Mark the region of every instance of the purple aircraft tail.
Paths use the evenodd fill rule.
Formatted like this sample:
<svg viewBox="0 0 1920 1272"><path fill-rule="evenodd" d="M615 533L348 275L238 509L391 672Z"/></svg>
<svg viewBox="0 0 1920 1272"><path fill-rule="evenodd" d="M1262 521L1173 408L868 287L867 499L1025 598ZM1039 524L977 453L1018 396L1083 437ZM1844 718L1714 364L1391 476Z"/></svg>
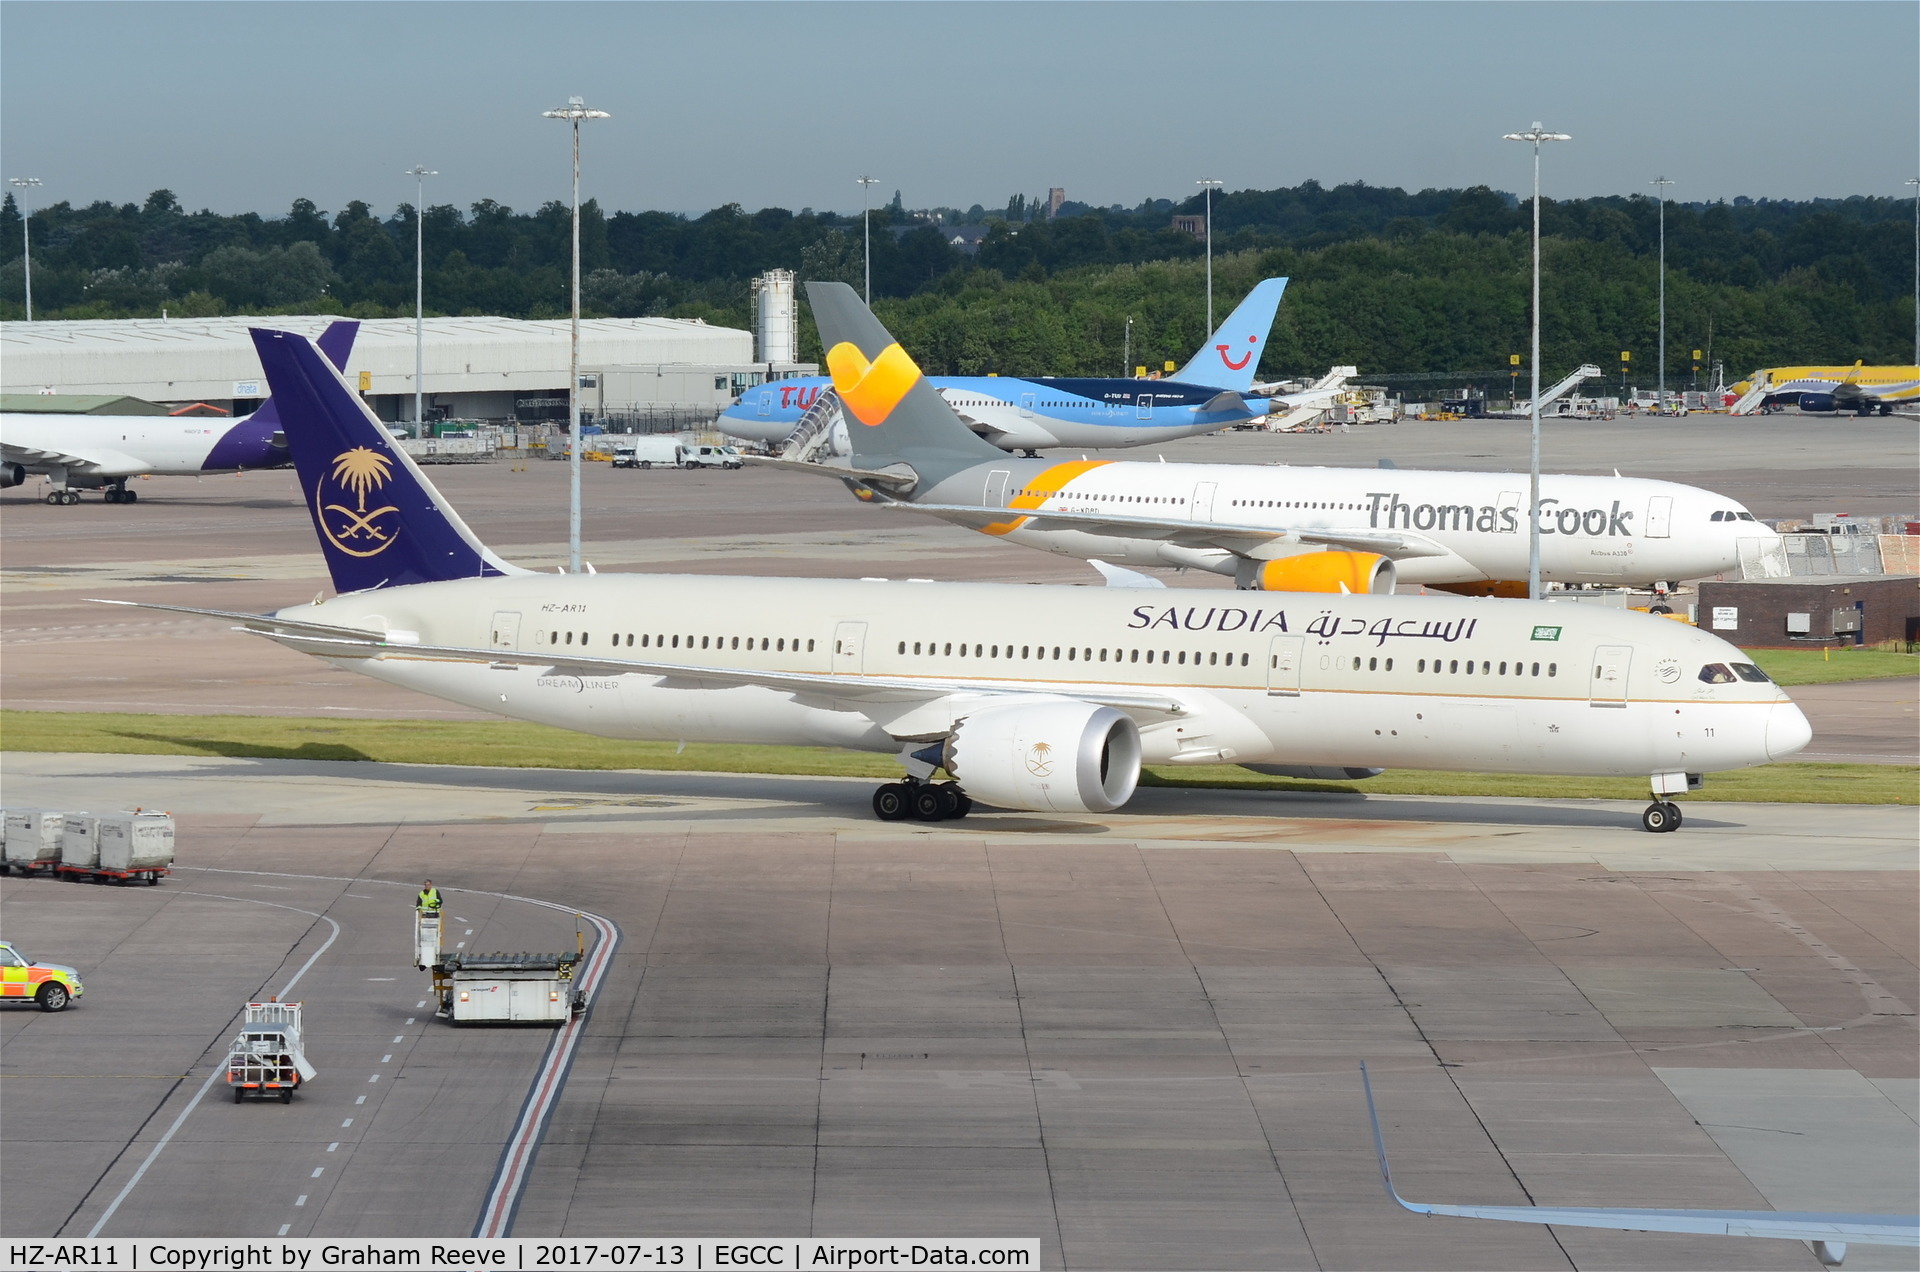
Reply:
<svg viewBox="0 0 1920 1272"><path fill-rule="evenodd" d="M206 471L219 471L283 467L291 462L282 432L280 416L273 398L269 396L250 414L236 421L215 444L202 465ZM360 325L357 320L339 320L330 324L318 339L318 345L335 367L344 372Z"/></svg>
<svg viewBox="0 0 1920 1272"><path fill-rule="evenodd" d="M253 328L252 335L335 588L343 593L428 582L521 573L485 548L345 382L343 377L308 339L289 333Z"/></svg>

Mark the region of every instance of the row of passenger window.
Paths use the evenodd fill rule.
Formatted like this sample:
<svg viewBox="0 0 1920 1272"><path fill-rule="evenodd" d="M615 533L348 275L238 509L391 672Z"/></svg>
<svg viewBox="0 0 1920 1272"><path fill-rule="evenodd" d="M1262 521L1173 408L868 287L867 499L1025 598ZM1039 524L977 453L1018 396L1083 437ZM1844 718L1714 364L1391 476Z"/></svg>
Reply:
<svg viewBox="0 0 1920 1272"><path fill-rule="evenodd" d="M1449 660L1433 659L1431 663L1431 672L1435 674L1457 674L1504 675L1540 677L1543 664L1536 662L1530 664L1518 661L1513 662L1484 660ZM1395 659L1372 657L1364 660L1366 671L1393 671ZM1416 672L1429 673L1429 660L1423 658L1416 662ZM1557 677L1557 663L1546 663L1544 673L1549 677ZM1363 670L1363 659L1356 656L1351 659L1351 671Z"/></svg>
<svg viewBox="0 0 1920 1272"><path fill-rule="evenodd" d="M1152 664L1156 662L1175 665L1249 666L1250 654L1240 653L1236 665L1234 653L1229 652L1223 657L1219 651L1186 651L1046 646L982 644L916 641L911 643L911 655L923 656L999 659L1051 660ZM900 641L897 650L900 655L909 655L909 642Z"/></svg>
<svg viewBox="0 0 1920 1272"><path fill-rule="evenodd" d="M699 636L697 649L740 650L745 639L744 649L779 652L802 651L802 640L798 638ZM696 648L694 635L643 634L615 633L609 639L614 648L634 648L642 648L691 650ZM576 645L586 647L590 642L590 632L548 632L550 645ZM812 652L816 645L812 638L804 642L805 652Z"/></svg>

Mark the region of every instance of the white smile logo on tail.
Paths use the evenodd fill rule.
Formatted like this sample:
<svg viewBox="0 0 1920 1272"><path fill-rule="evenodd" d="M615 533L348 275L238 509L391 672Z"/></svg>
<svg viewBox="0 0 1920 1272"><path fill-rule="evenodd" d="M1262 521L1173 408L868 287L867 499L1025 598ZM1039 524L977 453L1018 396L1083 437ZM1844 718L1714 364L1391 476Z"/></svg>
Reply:
<svg viewBox="0 0 1920 1272"><path fill-rule="evenodd" d="M354 557L372 557L390 548L399 537L399 509L393 505L367 509L368 495L381 489L391 478L391 459L366 447L356 447L336 456L330 472L317 484L315 498L316 522L330 545ZM328 482L334 486L338 502L326 503ZM352 497L353 507L343 502Z"/></svg>

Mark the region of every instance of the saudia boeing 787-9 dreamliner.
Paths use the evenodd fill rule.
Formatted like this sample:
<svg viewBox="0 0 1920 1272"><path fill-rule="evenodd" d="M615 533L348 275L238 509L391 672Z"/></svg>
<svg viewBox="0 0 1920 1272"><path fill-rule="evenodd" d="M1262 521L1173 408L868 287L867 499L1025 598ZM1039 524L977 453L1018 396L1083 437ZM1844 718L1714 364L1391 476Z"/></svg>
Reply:
<svg viewBox="0 0 1920 1272"><path fill-rule="evenodd" d="M1133 794L1142 764L1242 764L1263 772L1364 778L1387 766L1650 777L1655 797L1642 818L1647 830L1672 830L1690 774L1761 764L1797 753L1811 737L1802 712L1733 646L1708 633L1645 615L1572 605L1488 599L1171 592L1121 588L624 574L540 575L507 564L485 548L309 341L283 332L254 333L337 596L260 616L194 609L377 679L499 714L615 738L824 745L897 755L907 775L876 790L872 807L882 819L963 817L975 800L1002 808L1101 813L1121 807ZM948 461L952 412L849 287L817 283L810 291L838 391L863 430L902 468Z"/></svg>

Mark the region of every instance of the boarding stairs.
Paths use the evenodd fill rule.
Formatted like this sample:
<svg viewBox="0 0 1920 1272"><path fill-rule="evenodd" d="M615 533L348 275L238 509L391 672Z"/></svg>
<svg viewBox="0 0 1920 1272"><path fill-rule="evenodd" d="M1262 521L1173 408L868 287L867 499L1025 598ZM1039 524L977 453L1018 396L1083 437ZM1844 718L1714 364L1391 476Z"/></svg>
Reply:
<svg viewBox="0 0 1920 1272"><path fill-rule="evenodd" d="M780 458L787 461L800 462L819 462L830 446L834 428L841 418L840 404L836 393L829 388L821 391L782 444Z"/></svg>

